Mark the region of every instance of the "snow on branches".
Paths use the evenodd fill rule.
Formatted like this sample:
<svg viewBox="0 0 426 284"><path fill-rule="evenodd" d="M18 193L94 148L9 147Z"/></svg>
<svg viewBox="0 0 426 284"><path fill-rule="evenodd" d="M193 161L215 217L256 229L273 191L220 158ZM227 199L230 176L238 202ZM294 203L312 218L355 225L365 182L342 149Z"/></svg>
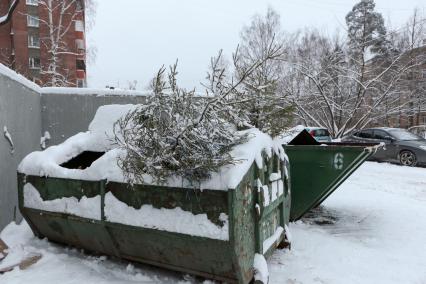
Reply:
<svg viewBox="0 0 426 284"><path fill-rule="evenodd" d="M212 105L208 108L210 100L194 96L194 90L190 91L178 87L176 80L177 71L175 64L171 68L166 80L165 68L161 68L152 82L153 96L147 98L147 102L128 114L117 122L115 126L116 140L120 147L126 151L126 156L119 160L119 165L126 174L130 182L143 182L147 174L160 183L165 182L166 178L173 175L180 176L194 182L208 178L210 172L216 171L223 165L235 163L229 152L233 146L245 141L245 137L236 135L236 127L228 121L226 113Z"/></svg>
<svg viewBox="0 0 426 284"><path fill-rule="evenodd" d="M238 48L233 57L234 68L239 68L238 77L230 76L223 64L222 52L211 60L210 72L208 72L205 96L195 96L195 90L189 91L178 86L176 78L177 74L177 64L171 67L167 75L164 67L160 69L151 84L153 95L148 97L145 103L116 122L114 129L117 145L126 152L125 156L119 159L119 165L131 183L142 182L149 176L159 183L164 183L169 176L179 176L196 183L208 178L212 172L216 172L224 165L234 164L238 162L229 154L233 147L246 141L247 137L238 132L238 127L250 127L248 110L241 108L238 99L248 91L242 87L249 76L264 64L279 55L279 50L271 48L265 55L249 64L239 67Z"/></svg>
<svg viewBox="0 0 426 284"><path fill-rule="evenodd" d="M242 93L239 99L240 103L240 108L246 109L249 113L249 118L252 125L269 134L275 136L281 133L283 129L291 125L293 108L286 98L285 93L280 92L280 86L284 72L283 68L284 66L280 60L268 60L248 76L244 82L243 86L246 91ZM265 16L257 15L254 17L250 25L244 27L241 33L241 39L239 57L239 63L236 69L238 75L245 65L246 66L262 58L267 54L272 53L279 55L277 59L285 54L284 45L285 47L287 39L280 27L280 15L271 8L269 8Z"/></svg>
<svg viewBox="0 0 426 284"><path fill-rule="evenodd" d="M16 7L19 1L20 0L14 0L9 4L9 8L7 10L6 14L0 16L0 25L6 24L10 19L14 10Z"/></svg>

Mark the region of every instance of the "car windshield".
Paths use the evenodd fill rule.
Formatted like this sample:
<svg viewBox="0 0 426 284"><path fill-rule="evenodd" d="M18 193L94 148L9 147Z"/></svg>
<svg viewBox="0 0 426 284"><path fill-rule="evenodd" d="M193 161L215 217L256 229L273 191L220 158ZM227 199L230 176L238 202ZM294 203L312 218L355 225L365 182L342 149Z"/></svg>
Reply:
<svg viewBox="0 0 426 284"><path fill-rule="evenodd" d="M422 138L406 130L398 129L394 129L396 130L389 130L388 132L398 140L422 140Z"/></svg>
<svg viewBox="0 0 426 284"><path fill-rule="evenodd" d="M330 135L327 129L319 129L315 130L315 136L328 136Z"/></svg>

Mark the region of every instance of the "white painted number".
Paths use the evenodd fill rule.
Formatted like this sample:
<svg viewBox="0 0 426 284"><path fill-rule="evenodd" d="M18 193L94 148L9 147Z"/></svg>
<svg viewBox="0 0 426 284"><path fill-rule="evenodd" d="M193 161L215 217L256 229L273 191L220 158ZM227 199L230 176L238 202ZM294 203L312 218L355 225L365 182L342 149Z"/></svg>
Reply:
<svg viewBox="0 0 426 284"><path fill-rule="evenodd" d="M336 153L334 157L334 168L338 170L342 170L343 168L344 159L344 155L341 153Z"/></svg>

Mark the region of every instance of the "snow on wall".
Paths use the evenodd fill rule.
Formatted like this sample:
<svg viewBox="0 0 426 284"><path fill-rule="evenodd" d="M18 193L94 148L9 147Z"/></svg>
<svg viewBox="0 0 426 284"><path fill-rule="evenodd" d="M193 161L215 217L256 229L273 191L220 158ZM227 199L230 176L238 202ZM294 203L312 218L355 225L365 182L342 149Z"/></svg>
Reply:
<svg viewBox="0 0 426 284"><path fill-rule="evenodd" d="M11 152L12 155L14 152L14 148L15 148L12 137L7 128L7 126L4 126L3 128L4 136L8 142L11 148L10 152Z"/></svg>
<svg viewBox="0 0 426 284"><path fill-rule="evenodd" d="M47 142L51 139L51 136L49 132L47 131L45 131L43 136L40 139L40 147L43 149L47 148L46 147Z"/></svg>
<svg viewBox="0 0 426 284"><path fill-rule="evenodd" d="M151 94L148 92L143 92L130 90L116 89L102 89L88 88L54 87L41 87L25 77L0 63L0 74L5 76L19 83L24 86L33 90L37 92L41 95L46 94L81 95L111 96L146 96Z"/></svg>
<svg viewBox="0 0 426 284"><path fill-rule="evenodd" d="M112 193L105 194L105 215L108 221L134 226L162 230L172 232L215 239L225 240L229 240L228 223L228 216L223 212L219 218L225 223L221 228L208 219L206 214L201 214L195 215L178 207L171 209L167 209L163 208L159 209L155 208L151 205L143 205L139 210L131 207L115 198Z"/></svg>
<svg viewBox="0 0 426 284"><path fill-rule="evenodd" d="M109 96L148 96L152 94L151 92L144 92L132 90L116 89L112 89L104 88L106 89L88 88L84 88L62 87L44 87L40 89L41 94L51 94L74 95L80 95Z"/></svg>
<svg viewBox="0 0 426 284"><path fill-rule="evenodd" d="M29 80L23 76L12 70L8 68L4 65L0 63L0 75L1 75L5 76L17 82L26 87L39 93L40 93L41 89L40 86Z"/></svg>

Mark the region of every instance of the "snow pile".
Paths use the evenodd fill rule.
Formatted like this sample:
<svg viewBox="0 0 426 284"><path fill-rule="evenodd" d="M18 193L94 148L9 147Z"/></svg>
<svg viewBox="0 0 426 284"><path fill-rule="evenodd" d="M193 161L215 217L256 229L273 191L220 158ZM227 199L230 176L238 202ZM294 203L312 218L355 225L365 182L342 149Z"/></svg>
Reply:
<svg viewBox="0 0 426 284"><path fill-rule="evenodd" d="M394 284L417 284L426 283L425 259L426 243L426 208L426 168L403 167L382 163L366 162L332 195L324 203L325 210L337 217L334 223L321 226L300 221L290 224L292 236L292 250L276 250L265 267L261 254L256 259L256 271L265 272L269 271L269 284L325 283L330 284L375 284L379 283ZM195 279L165 270L142 266L134 266L125 261L116 261L112 258L92 256L87 255L78 250L56 245L34 237L28 225L24 221L20 226L12 223L1 232L0 236L10 247L8 257L2 262L18 259L26 253L42 253L44 258L27 270L22 271L18 269L0 276L0 283L15 284L27 283L36 284L55 283L72 284L93 283L106 284L155 283L198 283ZM286 228L287 237L290 238L288 229ZM257 277L262 278L258 272Z"/></svg>
<svg viewBox="0 0 426 284"><path fill-rule="evenodd" d="M24 246L23 245L31 240L34 236L31 230L27 224L25 222L20 226L15 225L17 224L12 223L9 225L1 232L0 237L9 247L7 257L0 262L0 269L5 268L20 262L27 257L35 253L35 249ZM2 276L0 273L0 283L14 283L12 282L2 280Z"/></svg>
<svg viewBox="0 0 426 284"><path fill-rule="evenodd" d="M118 158L126 154L121 150L117 149L114 140L113 126L116 121L130 111L135 109L138 105L108 105L100 107L97 111L94 119L89 126L89 131L75 135L59 145L50 147L43 151L37 151L30 154L22 161L18 168L19 172L29 175L87 180L98 180L105 179L118 182L127 182L121 170L117 165ZM259 168L263 168L263 151L270 158L274 152L283 160L287 158L279 140L274 140L268 135L255 128L238 132L243 135L248 133L248 141L235 147L229 154L237 160L237 164L223 166L219 171L211 174L211 178L202 182L198 185L201 189L224 190L236 188L255 160ZM89 167L83 170L77 169L67 169L60 166L62 164L79 155L84 151L105 152L107 153L97 160ZM167 180L167 185L173 187L193 187L192 182L173 176ZM144 184L153 184L153 179L148 176L144 178Z"/></svg>
<svg viewBox="0 0 426 284"><path fill-rule="evenodd" d="M269 277L269 273L267 264L266 260L263 255L259 254L255 254L254 261L254 265L255 274L254 276L255 280L260 281L262 281L262 283L268 283Z"/></svg>
<svg viewBox="0 0 426 284"><path fill-rule="evenodd" d="M225 240L229 240L228 223L228 216L222 212L220 220L224 222L224 226L220 227L213 223L208 219L206 214L201 214L195 215L178 207L171 209L167 209L163 208L159 209L155 208L151 205L143 205L139 210L131 207L115 198L112 193L105 194L105 215L108 221L134 226L161 230L178 233L215 239Z"/></svg>
<svg viewBox="0 0 426 284"><path fill-rule="evenodd" d="M86 284L90 283L107 284L162 283L171 283L190 284L190 281L184 281L184 277L174 273L159 269L153 268L143 270L140 268L136 268L128 262L111 260L104 256L99 256L87 255L81 250L61 246L53 245L45 239L41 240L34 236L30 228L24 220L20 225L13 223L9 224L0 234L0 236L9 246L9 256L0 263L0 268L20 261L28 255L35 253L42 254L42 259L31 267L25 270L15 269L12 271L4 274L0 274L0 283L15 284L29 283L34 284L48 284L52 283L75 284Z"/></svg>
<svg viewBox="0 0 426 284"><path fill-rule="evenodd" d="M255 162L259 169L263 168L263 158L262 153L265 153L270 159L273 153L277 155L282 160L286 160L286 155L280 141L273 139L268 135L256 129L245 130L240 132L244 134L248 133L249 140L245 143L237 146L231 151L231 155L238 161L235 165L229 165L222 167L220 171L212 174L211 178L201 184L201 188L216 189L233 189L237 187L253 163Z"/></svg>
<svg viewBox="0 0 426 284"><path fill-rule="evenodd" d="M334 216L334 223L326 225L313 224L306 220L289 224L293 238L291 251L276 251L269 262L270 283L309 283L348 284L363 283L368 284L385 283L390 284L405 283L409 284L426 283L425 257L426 247L426 178L426 168L404 167L383 163L366 162L342 184L340 188L323 203L323 216Z"/></svg>
<svg viewBox="0 0 426 284"><path fill-rule="evenodd" d="M56 200L44 201L37 190L32 184L28 183L24 185L24 207L54 212L58 212L65 213L90 219L101 220L101 212L100 208L101 204L101 200L100 195L92 198L88 198L84 196L79 201L77 198L73 197L57 199Z"/></svg>
<svg viewBox="0 0 426 284"><path fill-rule="evenodd" d="M117 149L114 149L114 141L113 126L114 122L134 107L134 105L113 105L109 106L103 106L98 109L94 119L89 126L89 131L75 135L59 145L50 147L43 151L37 151L29 154L19 165L18 171L29 175L78 179L87 180L98 180L110 178L113 180L117 179L121 181L123 180L121 172L116 163L117 156L121 154ZM90 166L86 170L75 169L67 169L60 166L62 164L79 155L85 151L108 152Z"/></svg>

